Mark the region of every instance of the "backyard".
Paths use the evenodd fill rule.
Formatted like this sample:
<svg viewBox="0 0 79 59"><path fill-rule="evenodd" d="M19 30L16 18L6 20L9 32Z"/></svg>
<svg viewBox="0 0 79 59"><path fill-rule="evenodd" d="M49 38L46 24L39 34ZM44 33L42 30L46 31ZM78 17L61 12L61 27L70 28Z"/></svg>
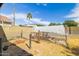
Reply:
<svg viewBox="0 0 79 59"><path fill-rule="evenodd" d="M70 56L79 55L78 49L79 51L79 45L78 47L79 43L79 35L77 34L72 34L67 36L67 41L68 47L67 47L63 45L57 43L59 42L53 42L54 40L50 41L52 40L42 39L41 38L39 42L37 42L33 40L32 40L31 44L31 48L29 48L29 34L32 32L36 32L30 27L22 27L16 26L10 27L6 26L6 28L4 25L3 30L5 31L1 33L4 33L7 38L7 42L6 40L2 43L4 56L5 54L8 55L15 55L13 56L17 55L21 55L19 56L25 55L23 56L27 55L26 56L28 55L31 56L29 55L33 56L31 55L36 56ZM59 36L56 34L54 35L56 36L55 39L56 40L59 38L60 38L58 41L60 41L61 38L61 37L62 36L57 37ZM8 46L7 50L5 47L4 49L4 46ZM37 39L38 38L34 39L37 40ZM60 43L62 43L61 41Z"/></svg>
<svg viewBox="0 0 79 59"><path fill-rule="evenodd" d="M1 13L0 16L0 55L7 56L76 56L74 55L79 56L79 21L78 17L76 18L76 16L74 17L67 17L68 15L72 16L72 14L70 14L71 11L75 9L76 9L75 6L77 4L72 3L74 4L61 4L45 3L47 4L42 3L36 4L38 3L24 3L26 4L19 3L21 4L15 3L10 3L12 4L5 3L1 3L0 6ZM73 7L72 9L72 5L74 5ZM71 13L75 13L74 11Z"/></svg>

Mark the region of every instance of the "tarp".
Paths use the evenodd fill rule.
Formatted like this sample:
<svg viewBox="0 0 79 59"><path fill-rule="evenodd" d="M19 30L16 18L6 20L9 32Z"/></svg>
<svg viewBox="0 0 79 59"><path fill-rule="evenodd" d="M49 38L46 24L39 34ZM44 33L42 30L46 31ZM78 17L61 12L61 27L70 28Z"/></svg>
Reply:
<svg viewBox="0 0 79 59"><path fill-rule="evenodd" d="M52 32L58 34L65 35L65 29L63 25L58 25L54 26L38 26L33 28L34 30L44 32Z"/></svg>

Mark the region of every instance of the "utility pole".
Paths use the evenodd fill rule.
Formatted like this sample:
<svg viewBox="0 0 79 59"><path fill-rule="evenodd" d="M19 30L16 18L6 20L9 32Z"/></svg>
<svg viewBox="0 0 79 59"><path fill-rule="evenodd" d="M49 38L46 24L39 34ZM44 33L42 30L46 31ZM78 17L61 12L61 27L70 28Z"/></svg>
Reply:
<svg viewBox="0 0 79 59"><path fill-rule="evenodd" d="M13 4L13 24L15 27L15 4Z"/></svg>

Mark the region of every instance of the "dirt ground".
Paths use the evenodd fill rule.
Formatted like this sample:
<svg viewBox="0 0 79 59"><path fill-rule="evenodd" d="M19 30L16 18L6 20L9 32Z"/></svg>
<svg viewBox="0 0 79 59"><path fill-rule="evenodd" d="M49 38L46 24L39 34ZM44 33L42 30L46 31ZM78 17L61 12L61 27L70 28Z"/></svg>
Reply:
<svg viewBox="0 0 79 59"><path fill-rule="evenodd" d="M40 40L40 43L38 43L34 41L32 41L32 47L30 49L28 48L29 44L29 41L27 39L23 39L19 38L18 39L10 40L9 42L14 44L18 47L27 52L27 50L29 54L30 53L34 56L70 56L74 55L72 52L63 46L53 43L49 41L44 40ZM10 50L10 49L9 48L9 50Z"/></svg>

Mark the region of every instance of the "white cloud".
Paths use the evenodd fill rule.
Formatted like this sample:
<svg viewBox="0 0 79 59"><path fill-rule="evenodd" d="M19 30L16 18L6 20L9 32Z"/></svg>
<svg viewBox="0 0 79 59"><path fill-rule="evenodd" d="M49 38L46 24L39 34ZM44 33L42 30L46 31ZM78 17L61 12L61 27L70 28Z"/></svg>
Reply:
<svg viewBox="0 0 79 59"><path fill-rule="evenodd" d="M71 14L67 15L66 17L68 18L72 18L77 17L78 19L79 15L79 4L75 4L77 5L71 10Z"/></svg>
<svg viewBox="0 0 79 59"><path fill-rule="evenodd" d="M77 5L70 11L72 12L65 17L68 18L72 18L72 20L74 20L78 22L79 22L79 4L75 4Z"/></svg>
<svg viewBox="0 0 79 59"><path fill-rule="evenodd" d="M15 16L16 19L25 19L25 17L26 15L22 13L16 13ZM2 13L0 14L8 17L11 19L14 17L13 14L4 14Z"/></svg>
<svg viewBox="0 0 79 59"><path fill-rule="evenodd" d="M78 15L79 9L79 4L75 4L77 5L72 9L70 14L66 16L67 18L78 17L79 17L79 13Z"/></svg>
<svg viewBox="0 0 79 59"><path fill-rule="evenodd" d="M38 24L49 25L50 22L46 21L44 21L40 18L34 18L30 20L33 21L31 22Z"/></svg>
<svg viewBox="0 0 79 59"><path fill-rule="evenodd" d="M25 24L27 23L24 21L26 18L26 14L20 13L16 13L15 16L16 24ZM14 18L13 14L7 14L1 13L0 15L2 15L8 17L10 19L11 19L12 22L13 20L13 16ZM22 20L22 23L21 22Z"/></svg>
<svg viewBox="0 0 79 59"><path fill-rule="evenodd" d="M13 17L11 16L13 15L9 14L0 13L0 15L2 15L8 17Z"/></svg>
<svg viewBox="0 0 79 59"><path fill-rule="evenodd" d="M51 22L45 21L44 21L40 18L32 18L31 20L27 20L26 15L27 14L20 13L16 13L15 18L15 19L19 21L22 20L27 24L40 24L47 25ZM2 13L0 14L8 17L12 20L13 20L13 14L2 14Z"/></svg>
<svg viewBox="0 0 79 59"><path fill-rule="evenodd" d="M75 20L75 22L79 23L79 18L76 18L72 20Z"/></svg>

